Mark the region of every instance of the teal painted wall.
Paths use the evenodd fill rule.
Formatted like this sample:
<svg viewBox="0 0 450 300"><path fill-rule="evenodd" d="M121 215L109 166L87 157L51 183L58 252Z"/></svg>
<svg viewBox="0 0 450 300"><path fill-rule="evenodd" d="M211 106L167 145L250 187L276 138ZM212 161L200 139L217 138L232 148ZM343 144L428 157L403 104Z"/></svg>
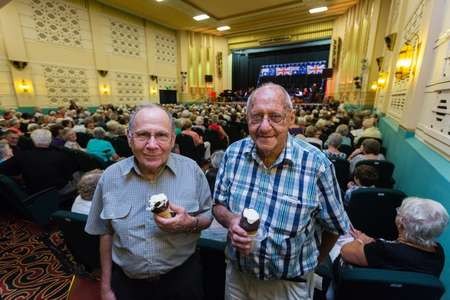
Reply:
<svg viewBox="0 0 450 300"><path fill-rule="evenodd" d="M415 196L432 199L438 201L444 205L448 212L450 212L450 161L431 149L431 148L416 138L412 132L408 132L399 127L397 123L391 119L385 117L380 120L379 127L383 134L383 144L387 149L387 159L393 162L395 165L394 177L396 181L396 188L404 192L409 196ZM446 263L441 278L445 286L447 291L443 299L450 299L450 228L448 228L439 239L445 251Z"/></svg>

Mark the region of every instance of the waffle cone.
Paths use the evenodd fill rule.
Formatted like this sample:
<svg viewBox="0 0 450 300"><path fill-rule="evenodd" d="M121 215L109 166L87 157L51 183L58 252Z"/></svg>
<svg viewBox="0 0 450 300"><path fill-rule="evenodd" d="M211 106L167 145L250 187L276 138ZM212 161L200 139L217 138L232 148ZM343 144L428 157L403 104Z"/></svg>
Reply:
<svg viewBox="0 0 450 300"><path fill-rule="evenodd" d="M165 218L172 218L171 210L169 209L167 209L159 213L156 214L159 216Z"/></svg>

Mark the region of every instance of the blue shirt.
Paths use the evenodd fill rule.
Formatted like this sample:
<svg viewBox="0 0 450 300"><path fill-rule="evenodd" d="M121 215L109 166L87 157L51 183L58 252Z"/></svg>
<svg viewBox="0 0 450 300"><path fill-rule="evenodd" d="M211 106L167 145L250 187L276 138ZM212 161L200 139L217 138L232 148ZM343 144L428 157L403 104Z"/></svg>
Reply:
<svg viewBox="0 0 450 300"><path fill-rule="evenodd" d="M216 203L223 205L236 214L240 214L244 208L254 208L260 215L261 222L258 235L262 237L254 240L251 253L247 256L240 255L231 244L229 237L225 252L227 257L235 267L262 280L295 278L311 271L316 267L322 229L337 234L342 234L349 230L349 221L343 207L339 188L336 178L333 165L320 150L305 142L288 136L287 145L271 167L267 169L258 156L254 142L249 138L238 141L230 146L225 153L216 181L214 199Z"/></svg>
<svg viewBox="0 0 450 300"><path fill-rule="evenodd" d="M91 139L90 139L87 145L86 150L88 153L95 155L100 158L104 161L106 162L110 160L112 156L116 154L115 150L110 142L105 140L93 138Z"/></svg>

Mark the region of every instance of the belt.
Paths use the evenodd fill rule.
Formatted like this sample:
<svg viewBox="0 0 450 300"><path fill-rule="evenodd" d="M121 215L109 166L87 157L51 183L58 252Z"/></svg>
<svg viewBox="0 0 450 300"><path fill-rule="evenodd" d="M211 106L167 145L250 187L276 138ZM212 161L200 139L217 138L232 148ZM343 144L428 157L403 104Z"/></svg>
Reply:
<svg viewBox="0 0 450 300"><path fill-rule="evenodd" d="M308 281L304 278L300 276L296 276L298 277L288 278L287 278L283 280L294 282L306 282Z"/></svg>

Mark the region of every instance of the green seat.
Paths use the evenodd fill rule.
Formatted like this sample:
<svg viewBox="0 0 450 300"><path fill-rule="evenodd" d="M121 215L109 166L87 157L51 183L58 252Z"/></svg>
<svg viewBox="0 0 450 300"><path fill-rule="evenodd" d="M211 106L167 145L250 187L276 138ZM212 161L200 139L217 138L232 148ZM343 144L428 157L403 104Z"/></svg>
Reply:
<svg viewBox="0 0 450 300"><path fill-rule="evenodd" d="M7 201L14 209L25 217L30 219L40 225L47 225L51 214L59 209L60 201L60 197L56 188L52 187L29 196L24 190L20 188L16 182L7 176L3 175L0 175L0 194L2 198Z"/></svg>
<svg viewBox="0 0 450 300"><path fill-rule="evenodd" d="M60 210L53 213L51 218L52 220L62 232L64 237L65 242L74 257L76 262L84 266L87 271L92 271L95 269L100 267L99 250L99 237L86 233L84 229L87 221L87 215L76 213L68 211Z"/></svg>
<svg viewBox="0 0 450 300"><path fill-rule="evenodd" d="M335 290L335 299L340 300L366 299L401 300L420 300L424 299L431 300L440 299L445 291L443 284L437 277L427 274L421 273L380 269L362 268L344 264L339 268Z"/></svg>

